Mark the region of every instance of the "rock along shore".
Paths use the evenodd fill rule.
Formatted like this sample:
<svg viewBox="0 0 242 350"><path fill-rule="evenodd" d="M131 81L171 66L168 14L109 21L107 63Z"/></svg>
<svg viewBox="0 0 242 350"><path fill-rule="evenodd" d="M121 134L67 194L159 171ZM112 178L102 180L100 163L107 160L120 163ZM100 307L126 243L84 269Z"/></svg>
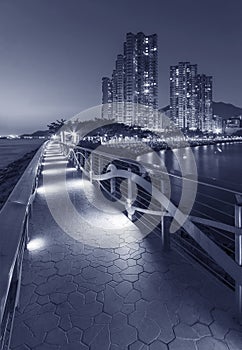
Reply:
<svg viewBox="0 0 242 350"><path fill-rule="evenodd" d="M38 148L35 150L27 153L22 157L15 161L9 164L7 167L0 169L0 209L1 209L12 191L20 178L24 172L30 162L38 149Z"/></svg>

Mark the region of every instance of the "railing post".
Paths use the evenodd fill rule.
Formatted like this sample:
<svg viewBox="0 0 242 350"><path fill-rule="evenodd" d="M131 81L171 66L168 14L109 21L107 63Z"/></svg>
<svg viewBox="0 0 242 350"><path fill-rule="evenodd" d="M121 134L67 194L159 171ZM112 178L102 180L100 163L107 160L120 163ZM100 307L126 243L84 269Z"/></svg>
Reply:
<svg viewBox="0 0 242 350"><path fill-rule="evenodd" d="M128 182L128 201L129 199L131 203L132 200L132 183L131 178L129 175ZM132 173L131 172L131 168L128 168L128 172Z"/></svg>
<svg viewBox="0 0 242 350"><path fill-rule="evenodd" d="M170 216L168 216L165 212L161 217L161 235L162 249L163 251L167 251L170 250Z"/></svg>
<svg viewBox="0 0 242 350"><path fill-rule="evenodd" d="M170 248L170 216L168 216L166 210L162 204L161 205L161 234L162 250L164 251L168 251ZM165 183L164 179L161 179L161 191L164 195L165 191Z"/></svg>
<svg viewBox="0 0 242 350"><path fill-rule="evenodd" d="M132 187L131 172L131 168L128 168L128 172L130 172L130 176L128 178L128 185L127 202L126 209L128 213L128 216L131 221L133 220L133 216L135 211L132 208L133 192Z"/></svg>
<svg viewBox="0 0 242 350"><path fill-rule="evenodd" d="M83 151L80 156L80 163L82 168L84 168L85 161Z"/></svg>
<svg viewBox="0 0 242 350"><path fill-rule="evenodd" d="M80 170L81 166L80 159L80 155L77 150L76 156L77 168L76 166L77 170Z"/></svg>
<svg viewBox="0 0 242 350"><path fill-rule="evenodd" d="M235 227L240 228L242 228L242 196L240 195L236 195L235 214ZM242 286L239 282L235 281L236 305L237 304L238 315L240 324L242 324ZM242 235L236 232L235 237L235 260L239 266L242 266Z"/></svg>
<svg viewBox="0 0 242 350"><path fill-rule="evenodd" d="M110 193L113 195L115 195L116 189L116 178L111 178L110 183Z"/></svg>
<svg viewBox="0 0 242 350"><path fill-rule="evenodd" d="M60 137L61 143L65 143L64 131L61 131L60 133Z"/></svg>
<svg viewBox="0 0 242 350"><path fill-rule="evenodd" d="M84 169L87 170L87 152L85 149L84 154Z"/></svg>
<svg viewBox="0 0 242 350"><path fill-rule="evenodd" d="M102 166L102 157L99 153L98 158L98 175L101 175L102 173L102 169L103 171Z"/></svg>
<svg viewBox="0 0 242 350"><path fill-rule="evenodd" d="M93 158L92 151L89 156L89 165L90 163L89 174L90 181L92 184L93 169Z"/></svg>
<svg viewBox="0 0 242 350"><path fill-rule="evenodd" d="M100 154L98 155L97 153L97 175L101 175L102 169L101 169L102 167L101 156ZM101 185L100 181L97 181L97 184L100 190L101 187Z"/></svg>

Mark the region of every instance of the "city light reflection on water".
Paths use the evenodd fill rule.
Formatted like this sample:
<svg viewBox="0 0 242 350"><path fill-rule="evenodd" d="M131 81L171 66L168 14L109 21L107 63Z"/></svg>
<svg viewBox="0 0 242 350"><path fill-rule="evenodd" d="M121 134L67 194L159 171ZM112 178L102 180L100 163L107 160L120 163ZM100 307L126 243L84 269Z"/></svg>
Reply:
<svg viewBox="0 0 242 350"><path fill-rule="evenodd" d="M205 178L214 178L219 181L237 184L241 185L242 166L241 165L242 143L221 143L218 145L206 145L194 147L190 147L194 155L197 167L198 175ZM169 150L159 152L163 163L165 163L167 171L175 170L176 171L180 171L176 158L177 150L170 151ZM150 164L153 162L153 157L152 152L141 156L139 159ZM187 172L189 172L189 157L183 158ZM180 150L183 154L186 157L186 148ZM221 151L218 150L218 146L219 148Z"/></svg>

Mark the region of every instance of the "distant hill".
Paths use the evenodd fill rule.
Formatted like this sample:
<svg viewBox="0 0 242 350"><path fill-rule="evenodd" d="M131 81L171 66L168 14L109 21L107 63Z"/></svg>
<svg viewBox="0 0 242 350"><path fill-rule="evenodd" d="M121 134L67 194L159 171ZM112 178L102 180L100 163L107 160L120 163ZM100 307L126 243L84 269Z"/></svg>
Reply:
<svg viewBox="0 0 242 350"><path fill-rule="evenodd" d="M218 115L225 119L227 119L231 117L235 117L241 115L242 115L242 108L238 107L237 107L232 104L221 102L213 102L213 111L215 115Z"/></svg>
<svg viewBox="0 0 242 350"><path fill-rule="evenodd" d="M33 137L47 137L49 134L49 130L37 130L39 131L35 131L34 133L28 134L24 134L20 136L22 137L30 137L28 136Z"/></svg>
<svg viewBox="0 0 242 350"><path fill-rule="evenodd" d="M224 119L226 119L237 116L242 115L242 108L234 106L233 104L221 102L213 102L213 113L220 116ZM169 111L169 105L160 109L161 112L166 112L168 109Z"/></svg>

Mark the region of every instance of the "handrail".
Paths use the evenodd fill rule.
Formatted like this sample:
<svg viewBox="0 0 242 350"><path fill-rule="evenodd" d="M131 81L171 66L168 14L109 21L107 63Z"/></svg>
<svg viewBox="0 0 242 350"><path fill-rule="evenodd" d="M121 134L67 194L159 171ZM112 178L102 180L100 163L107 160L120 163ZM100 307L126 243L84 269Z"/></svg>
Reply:
<svg viewBox="0 0 242 350"><path fill-rule="evenodd" d="M23 252L28 239L28 221L37 183L38 176L40 172L40 167L43 154L46 145L46 141L36 153L11 193L0 212L1 233L0 236L0 264L1 268L0 281L0 349L4 348L8 349L10 341L11 335L13 316L10 325L8 325L9 314L14 315L15 309L18 303L19 292L23 257ZM15 295L13 304L9 305L13 293ZM5 335L9 326L8 333L8 337Z"/></svg>
<svg viewBox="0 0 242 350"><path fill-rule="evenodd" d="M204 185L204 186L230 193L242 195L242 191L235 190L220 186L211 184L211 183L206 182L199 179L197 180L192 179L185 175L176 174L175 171L169 172L165 172L157 168L154 169L150 163L146 163L142 162L143 165L148 169L156 173L159 173L167 175L167 174L171 177L177 179L190 182L196 182L200 185Z"/></svg>
<svg viewBox="0 0 242 350"><path fill-rule="evenodd" d="M152 164L148 163L142 161L142 165L145 169L153 172L157 174L169 175L170 177L181 180L191 182L197 182L199 185L203 185L211 188L220 190L231 193L236 194L242 195L242 190L240 191L226 188L221 186L215 185L212 184L201 180L195 180L185 175L176 174L175 171L169 173L161 170L162 169L152 167ZM72 144L68 145L63 143L59 143L65 146L66 146L70 149L79 149L83 150L87 152L92 152L98 155L104 156L110 158L110 159L114 159L114 155L110 153L106 153L102 151L98 150L93 150L89 148L82 147L73 145ZM134 165L137 166L141 164L137 161L133 160L129 160L129 163ZM126 160L121 158L120 161L125 161Z"/></svg>
<svg viewBox="0 0 242 350"><path fill-rule="evenodd" d="M242 250L241 241L242 231L241 226L236 225L232 226L215 220L206 219L190 215L188 217L180 210L156 187L142 176L131 171L131 169L118 169L114 164L110 169L106 168L105 173L95 173L92 165L92 161L88 161L88 157L99 156L103 156L115 161L115 156L89 149L83 149L80 147L73 148L65 145L68 149L69 156L73 156L75 163L91 181L95 180L99 182L109 180L111 181L116 178L123 178L134 183L139 186L155 199L173 220L173 224L178 223L213 260L229 275L236 281L236 297L238 298L239 318L242 323L242 295L240 291L242 287L242 267L240 261L242 261ZM220 246L195 224L201 224L205 226L234 234L235 238L235 260ZM198 181L201 185L218 190L224 191L233 195L241 195L241 192L228 189ZM146 168L147 171L151 170L158 174L162 174L188 181L196 181L189 178L185 178L178 175L168 174L163 171L150 168L150 164ZM81 165L75 154L76 150L83 150L82 155L84 159L84 166ZM168 231L163 228L162 223L161 232L164 242L170 240L166 236L170 235ZM146 209L140 208L140 211L152 215L159 215L159 211L150 211ZM135 211L139 211L139 208L129 200L129 206L124 206ZM164 220L164 211L162 211L161 219ZM115 193L110 193L115 199ZM242 218L237 222L242 223ZM238 212L242 214L241 208ZM131 159L130 164L134 163ZM145 166L149 164L141 164Z"/></svg>
<svg viewBox="0 0 242 350"><path fill-rule="evenodd" d="M242 229L239 229L234 226L222 223L217 221L205 219L194 216L190 216L191 221L203 224L233 233L238 234L242 234ZM111 178L120 177L128 178L130 176L130 172L124 173L123 170L116 170L110 171L110 170L104 174L96 174L92 173L92 179L98 181L110 180ZM208 184L209 186L228 192L235 194L238 194L238 192L217 186L212 185ZM79 163L79 166L87 177L90 173L83 167ZM173 177L177 177L181 178L181 176L175 175L161 171L162 174L170 175ZM70 151L74 155L76 162L80 163L79 162L76 156L74 149L70 149ZM94 151L95 154L107 156L104 152L98 152ZM160 215L160 211L153 211L152 215ZM138 211L146 212L148 211L136 207L135 209ZM84 151L90 152L92 150L83 148ZM151 190L144 187L142 187L149 191ZM131 161L132 164L136 165L137 164ZM190 179L186 179L190 181L195 181ZM77 149L81 149L81 147L77 147ZM205 184L203 181L202 183L204 186ZM159 198L157 200L161 202ZM160 192L161 196L163 194ZM110 158L114 158L110 156ZM152 189L153 191L153 186Z"/></svg>
<svg viewBox="0 0 242 350"><path fill-rule="evenodd" d="M190 216L190 220L193 222L197 223L211 227L217 228L222 230L225 231L240 235L242 236L242 228L238 228L234 226L225 224L217 221L203 218L192 216Z"/></svg>
<svg viewBox="0 0 242 350"><path fill-rule="evenodd" d="M195 240L220 266L236 280L242 284L242 271L241 267L237 265L235 261L230 257L220 248L195 225L177 208L176 208L174 204L168 200L162 192L161 192L150 183L146 180L142 178L137 174L131 173L125 170L118 170L115 172L111 172L101 175L102 176L93 175L93 180L97 179L96 180L100 181L110 179L114 177L121 177L127 179L131 177L132 181L144 188L151 194L155 197L154 198L162 204L168 212Z"/></svg>
<svg viewBox="0 0 242 350"><path fill-rule="evenodd" d="M115 167L110 170L104 174L98 174L92 173L92 180L100 181L109 180L113 178L119 178L119 177L128 179L132 175L132 180L143 187L147 191L151 193L149 194L154 194L154 191L158 191L155 187L148 182L146 180L142 179L143 184L141 185L140 180L135 181L135 177L137 175L124 170L119 170ZM205 225L217 228L237 234L242 234L242 229L236 228L235 226L229 225L215 221L201 218L193 216L190 216L190 221L200 223ZM164 205L164 200L166 199L160 200L164 196L160 190L158 196L155 196L156 200L160 202L160 204ZM79 165L87 177L90 173L83 167L79 163ZM155 215L160 215L161 211L153 211L152 214ZM143 210L136 207L135 209L138 211L147 212L147 210ZM73 155L78 163L74 150ZM168 209L168 204L167 205L167 211ZM89 151L90 153L90 148Z"/></svg>
<svg viewBox="0 0 242 350"><path fill-rule="evenodd" d="M106 153L102 151L98 150L92 150L89 148L82 147L73 145L72 144L68 145L64 143L58 143L63 146L67 146L69 150L75 150L73 149L81 150L85 152L93 152L97 155L104 156L108 158L113 159L114 157L114 155L110 153ZM129 162L129 164L131 164L135 166L140 168L141 171L143 171L145 170L143 166L138 161L134 160L127 159L123 158L120 158L119 161L124 162L130 161Z"/></svg>

